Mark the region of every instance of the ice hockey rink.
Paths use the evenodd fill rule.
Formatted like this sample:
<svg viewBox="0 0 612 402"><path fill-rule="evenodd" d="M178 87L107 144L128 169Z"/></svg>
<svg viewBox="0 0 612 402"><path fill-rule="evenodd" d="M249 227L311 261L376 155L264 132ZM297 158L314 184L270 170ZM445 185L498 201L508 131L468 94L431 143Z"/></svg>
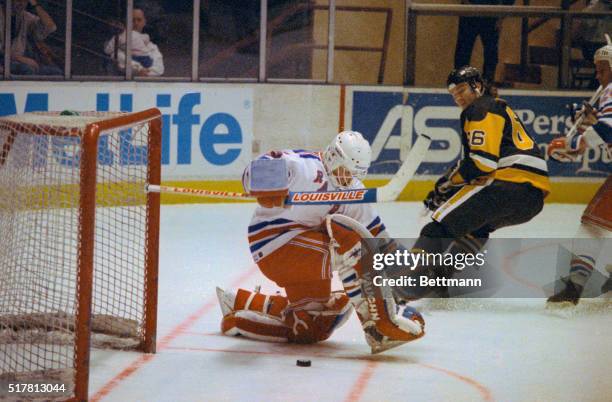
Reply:
<svg viewBox="0 0 612 402"><path fill-rule="evenodd" d="M603 298L588 300L577 307L560 311L546 310L542 300L517 300L421 301L419 305L426 321L426 337L378 355L371 355L355 315L327 341L314 345L273 344L223 336L219 331L221 315L215 295L215 286L231 289L261 285L263 292L276 290L275 286L260 273L251 259L246 240L246 228L255 204L188 204L162 206L157 354L94 350L91 363L90 401L144 401L148 402L217 401L609 401L612 390L609 372L612 355L612 308ZM496 232L497 237L571 237L576 231L583 205L549 205L530 223ZM413 237L417 235L423 220L419 203L378 204L378 210L392 237ZM296 367L296 359L311 359L312 367Z"/></svg>

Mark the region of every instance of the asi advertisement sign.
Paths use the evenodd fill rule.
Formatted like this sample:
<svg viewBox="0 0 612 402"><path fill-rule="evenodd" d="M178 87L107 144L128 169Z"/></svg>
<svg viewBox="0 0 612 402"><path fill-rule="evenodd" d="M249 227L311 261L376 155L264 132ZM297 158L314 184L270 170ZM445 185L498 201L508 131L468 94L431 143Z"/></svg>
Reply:
<svg viewBox="0 0 612 402"><path fill-rule="evenodd" d="M11 82L10 86L4 85L0 90L0 116L36 111L59 111L64 110L87 111L138 111L153 107L158 107L162 114L162 176L164 180L195 180L239 177L251 158L253 131L253 89L220 87L194 84L120 83L76 83L46 84L42 89L40 84Z"/></svg>
<svg viewBox="0 0 612 402"><path fill-rule="evenodd" d="M352 129L362 132L372 144L373 162L369 172L375 174L394 174L415 140L417 134L428 134L433 140L429 154L417 173L423 175L439 176L461 156L461 145L459 121L460 110L454 103L450 95L445 90L403 89L361 90L355 87L352 92L352 104L350 120ZM511 94L501 96L519 116L545 155L549 142L555 137L566 133L573 124L565 106L571 103L579 103L591 95L577 96L569 93L558 95L550 92L544 95L535 95L529 92L519 93L513 90ZM607 154L599 149L591 149L579 163L559 163L555 161L548 161L549 173L554 177L605 177L612 169L612 163Z"/></svg>

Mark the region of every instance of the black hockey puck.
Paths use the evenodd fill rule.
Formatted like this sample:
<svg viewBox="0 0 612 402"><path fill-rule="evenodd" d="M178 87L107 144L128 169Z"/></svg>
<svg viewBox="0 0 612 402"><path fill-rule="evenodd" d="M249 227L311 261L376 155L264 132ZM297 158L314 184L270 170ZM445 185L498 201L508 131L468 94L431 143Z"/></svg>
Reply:
<svg viewBox="0 0 612 402"><path fill-rule="evenodd" d="M309 360L305 360L299 359L296 361L296 365L300 367L310 367L311 365L311 361Z"/></svg>

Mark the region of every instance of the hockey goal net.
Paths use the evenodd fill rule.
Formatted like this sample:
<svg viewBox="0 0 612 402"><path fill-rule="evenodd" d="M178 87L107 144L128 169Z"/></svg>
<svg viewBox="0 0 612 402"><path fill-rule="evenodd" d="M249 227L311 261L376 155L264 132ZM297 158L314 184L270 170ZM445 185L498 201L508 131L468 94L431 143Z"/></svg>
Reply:
<svg viewBox="0 0 612 402"><path fill-rule="evenodd" d="M69 116L54 112L38 112L0 118L0 399L36 400L37 395L44 399L86 400L88 395L89 360L90 346L138 350L150 353L155 352L159 218L159 194L145 193L145 183L160 183L161 121L157 108L136 113L84 112ZM31 384L35 385L16 388L14 384Z"/></svg>

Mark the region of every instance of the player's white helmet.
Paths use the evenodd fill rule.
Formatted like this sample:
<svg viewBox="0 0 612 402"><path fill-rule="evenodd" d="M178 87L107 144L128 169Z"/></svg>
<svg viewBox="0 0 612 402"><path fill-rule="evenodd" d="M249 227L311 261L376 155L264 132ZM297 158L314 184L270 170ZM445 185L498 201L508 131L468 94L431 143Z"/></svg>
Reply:
<svg viewBox="0 0 612 402"><path fill-rule="evenodd" d="M599 61L607 61L610 68L612 71L612 39L606 32L605 37L607 44L596 51L594 57L594 62L596 63Z"/></svg>
<svg viewBox="0 0 612 402"><path fill-rule="evenodd" d="M599 61L607 61L609 66L611 70L612 68L612 46L611 44L607 44L607 45L600 48L595 52L594 59L595 64Z"/></svg>
<svg viewBox="0 0 612 402"><path fill-rule="evenodd" d="M350 187L354 178L361 179L366 175L371 162L371 149L368 142L361 133L354 131L343 131L338 134L326 149L323 154L323 162L327 175L334 186L341 189L345 189Z"/></svg>

